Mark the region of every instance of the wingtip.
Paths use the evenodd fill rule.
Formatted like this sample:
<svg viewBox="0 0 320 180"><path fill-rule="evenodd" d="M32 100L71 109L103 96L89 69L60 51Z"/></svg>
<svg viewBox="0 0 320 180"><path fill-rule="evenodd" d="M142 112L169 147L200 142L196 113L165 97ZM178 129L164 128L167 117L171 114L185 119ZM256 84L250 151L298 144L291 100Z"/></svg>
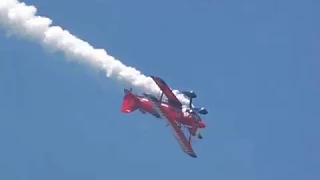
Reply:
<svg viewBox="0 0 320 180"><path fill-rule="evenodd" d="M194 153L188 155L192 156L190 157L197 158L197 155Z"/></svg>
<svg viewBox="0 0 320 180"><path fill-rule="evenodd" d="M153 79L157 79L157 77L152 75L148 76L151 77Z"/></svg>
<svg viewBox="0 0 320 180"><path fill-rule="evenodd" d="M150 76L156 83L160 83L164 85L168 86L165 81L161 78L156 76L150 75ZM171 89L170 86L169 88Z"/></svg>

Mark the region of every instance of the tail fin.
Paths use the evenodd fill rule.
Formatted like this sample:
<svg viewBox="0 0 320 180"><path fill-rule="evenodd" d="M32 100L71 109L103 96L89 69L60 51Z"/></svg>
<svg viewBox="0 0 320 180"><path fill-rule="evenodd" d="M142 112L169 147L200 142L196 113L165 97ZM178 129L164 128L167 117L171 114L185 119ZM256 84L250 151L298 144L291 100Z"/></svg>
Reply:
<svg viewBox="0 0 320 180"><path fill-rule="evenodd" d="M121 110L121 112L126 113L130 113L136 110L139 106L139 101L135 95L131 93L132 92L127 89L124 89L125 96L124 96L122 105Z"/></svg>

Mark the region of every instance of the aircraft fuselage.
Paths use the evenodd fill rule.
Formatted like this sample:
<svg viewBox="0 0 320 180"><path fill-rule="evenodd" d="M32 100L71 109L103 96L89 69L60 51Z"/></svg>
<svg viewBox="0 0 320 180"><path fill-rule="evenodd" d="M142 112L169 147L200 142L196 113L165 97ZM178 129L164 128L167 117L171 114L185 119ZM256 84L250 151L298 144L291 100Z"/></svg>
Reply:
<svg viewBox="0 0 320 180"><path fill-rule="evenodd" d="M204 122L198 115L183 111L182 109L172 106L166 102L160 102L159 100L160 105L159 108L161 108L162 112L166 114L166 116L168 116L172 118L170 119L175 119L180 123L184 125L189 128L192 128L195 123L199 122L199 127L201 128L205 128L205 124ZM140 102L138 108L139 106L140 111L145 112L147 112L152 115L158 118L162 118L161 116L154 107L152 102L151 102L146 98L143 96L137 96Z"/></svg>

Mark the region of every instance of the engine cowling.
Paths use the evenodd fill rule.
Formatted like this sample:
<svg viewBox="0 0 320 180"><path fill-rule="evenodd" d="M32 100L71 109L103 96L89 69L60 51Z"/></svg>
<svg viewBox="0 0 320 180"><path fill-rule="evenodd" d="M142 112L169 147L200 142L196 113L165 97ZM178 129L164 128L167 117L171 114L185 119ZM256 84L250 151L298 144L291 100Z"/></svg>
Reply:
<svg viewBox="0 0 320 180"><path fill-rule="evenodd" d="M183 91L182 93L189 98L192 99L192 98L196 98L197 96L194 91Z"/></svg>

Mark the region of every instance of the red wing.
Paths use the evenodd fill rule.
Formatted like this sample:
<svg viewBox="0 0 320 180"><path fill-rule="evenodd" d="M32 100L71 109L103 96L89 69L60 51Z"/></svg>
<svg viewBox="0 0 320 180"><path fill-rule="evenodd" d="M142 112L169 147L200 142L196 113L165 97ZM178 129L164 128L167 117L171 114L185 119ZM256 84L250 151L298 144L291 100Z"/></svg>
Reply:
<svg viewBox="0 0 320 180"><path fill-rule="evenodd" d="M167 120L170 125L171 129L172 129L176 139L178 139L177 140L183 151L192 157L196 158L197 157L190 143L185 136L181 129L177 124L176 122L169 119L167 119Z"/></svg>
<svg viewBox="0 0 320 180"><path fill-rule="evenodd" d="M165 81L158 77L152 76L150 76L155 82L159 87L164 94L165 94L168 99L169 103L174 104L176 106L181 107L182 105L181 103L171 90L167 84L166 85Z"/></svg>
<svg viewBox="0 0 320 180"><path fill-rule="evenodd" d="M175 120L165 114L159 106L159 102L155 99L153 99L150 95L146 94L145 93L145 97L152 103L153 107L157 112L163 119L167 120L168 124L170 124L171 129L172 129L175 136L177 140L183 151L192 157L196 158L197 157L190 143L187 139L184 134L180 128L177 124Z"/></svg>

